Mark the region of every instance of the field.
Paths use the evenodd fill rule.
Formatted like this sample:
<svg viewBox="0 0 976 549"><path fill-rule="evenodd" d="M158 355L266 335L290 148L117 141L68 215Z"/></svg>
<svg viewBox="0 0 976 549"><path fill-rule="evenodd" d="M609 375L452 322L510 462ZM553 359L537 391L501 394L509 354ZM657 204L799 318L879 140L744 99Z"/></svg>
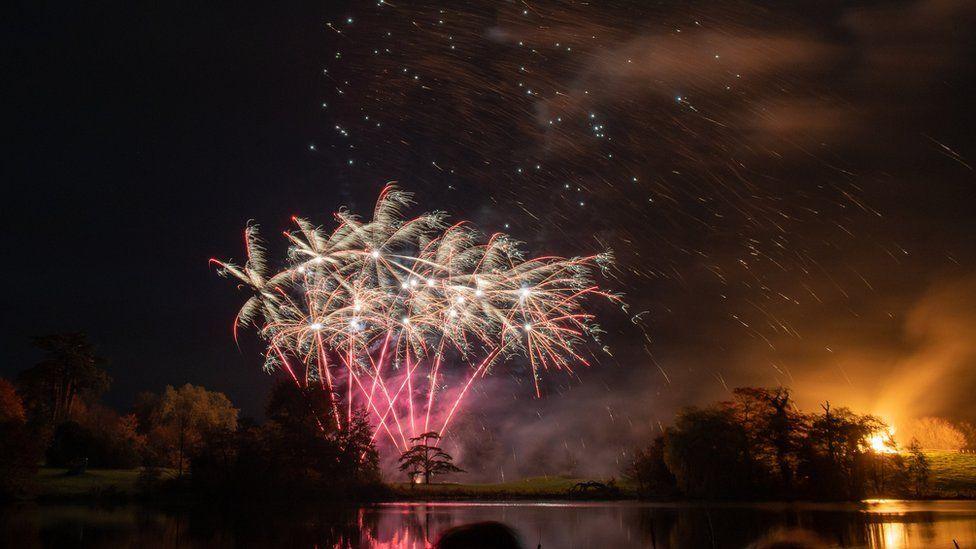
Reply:
<svg viewBox="0 0 976 549"><path fill-rule="evenodd" d="M976 454L968 454L944 451L928 451L924 453L929 460L931 468L931 489L937 495L947 497L976 497Z"/></svg>
<svg viewBox="0 0 976 549"><path fill-rule="evenodd" d="M66 469L56 468L41 468L38 473L35 484L36 496L41 500L81 500L96 499L102 497L113 497L128 498L137 494L137 481L141 470L137 469L112 470L108 469L90 469L80 475L66 475ZM162 474L172 476L174 472L170 471Z"/></svg>
<svg viewBox="0 0 976 549"><path fill-rule="evenodd" d="M392 487L397 497L408 499L565 499L569 497L570 491L577 483L586 482L591 479L556 477L535 477L511 482L491 484L471 484L441 483L428 485L403 483L395 483ZM601 499L634 497L634 491L627 483L618 483L619 494L592 493L588 496Z"/></svg>

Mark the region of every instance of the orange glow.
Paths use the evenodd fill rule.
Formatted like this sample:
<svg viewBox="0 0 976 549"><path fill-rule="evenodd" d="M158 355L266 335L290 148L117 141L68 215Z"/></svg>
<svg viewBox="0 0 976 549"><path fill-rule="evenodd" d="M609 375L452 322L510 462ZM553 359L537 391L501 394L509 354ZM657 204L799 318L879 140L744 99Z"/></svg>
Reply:
<svg viewBox="0 0 976 549"><path fill-rule="evenodd" d="M892 436L894 432L894 428L889 429L891 430L877 432L871 435L868 440L871 449L875 452L881 454L889 454L898 453Z"/></svg>

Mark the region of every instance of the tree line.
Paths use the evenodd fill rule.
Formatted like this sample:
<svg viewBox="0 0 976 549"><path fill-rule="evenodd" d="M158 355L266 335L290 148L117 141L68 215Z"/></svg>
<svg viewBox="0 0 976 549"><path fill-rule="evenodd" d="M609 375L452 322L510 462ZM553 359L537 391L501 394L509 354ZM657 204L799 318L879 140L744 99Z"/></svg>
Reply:
<svg viewBox="0 0 976 549"><path fill-rule="evenodd" d="M896 445L887 425L876 416L859 414L825 401L817 413L803 413L798 410L787 387L771 389L747 387L735 389L730 400L705 407L691 407L680 412L669 427L635 452L628 473L644 497L679 497L733 499L858 499L869 496L924 496L929 486L929 463L914 440L905 454L896 451Z"/></svg>
<svg viewBox="0 0 976 549"><path fill-rule="evenodd" d="M68 469L68 474L82 472L87 468L141 468L140 485L144 492L189 491L201 496L226 497L255 494L263 498L293 498L303 492L315 491L318 496L379 485L378 461L365 415L360 413L348 429L338 430L334 424L322 423L329 396L319 389L300 389L289 383L275 385L266 409L267 420L262 425L242 417L227 395L189 384L178 387L167 386L160 393L140 392L131 410L123 415L99 402L113 381L104 369L105 363L83 333L67 333L34 338L34 344L44 355L38 363L20 373L13 382L0 378L0 499L29 496L39 464Z"/></svg>

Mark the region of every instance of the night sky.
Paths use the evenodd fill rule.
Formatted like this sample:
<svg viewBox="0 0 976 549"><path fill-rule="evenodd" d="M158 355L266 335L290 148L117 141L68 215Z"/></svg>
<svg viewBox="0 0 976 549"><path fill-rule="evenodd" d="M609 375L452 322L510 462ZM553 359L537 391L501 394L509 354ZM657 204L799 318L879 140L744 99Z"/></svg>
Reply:
<svg viewBox="0 0 976 549"><path fill-rule="evenodd" d="M114 384L106 401L125 409L138 391L189 382L225 392L249 415L259 416L270 384L254 337L234 345L230 324L245 296L207 264L210 257L242 258L241 230L250 219L260 224L278 257L293 213L326 225L342 204L366 215L381 187L392 179L417 194L418 211L444 210L487 231L508 231L535 252L574 255L612 249L619 260L608 286L626 294L629 310L599 309L613 354L575 380L549 375L546 399L530 402L526 385L501 372L482 394L483 414L514 440L530 436L577 448L608 430L623 440L669 418L677 406L722 396L729 387L748 384L790 384L804 407L830 397L895 420L929 413L976 420L969 396L976 381L976 131L976 6L963 0L919 0L904 2L618 2L570 3L502 2L322 2L274 5L249 3L19 2L7 32L8 133L0 230L7 289L1 296L3 375L11 377L37 360L28 338L53 331L86 331L109 361Z"/></svg>

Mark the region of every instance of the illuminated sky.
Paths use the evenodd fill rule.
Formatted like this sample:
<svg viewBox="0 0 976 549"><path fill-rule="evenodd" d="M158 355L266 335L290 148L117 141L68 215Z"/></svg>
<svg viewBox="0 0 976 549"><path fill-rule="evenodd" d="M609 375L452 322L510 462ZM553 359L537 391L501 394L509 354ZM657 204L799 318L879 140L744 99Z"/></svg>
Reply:
<svg viewBox="0 0 976 549"><path fill-rule="evenodd" d="M882 414L921 397L927 412L976 418L976 409L965 405L975 352L953 343L976 338L976 141L973 105L976 8L962 0L922 0L905 2L316 2L271 8L250 4L141 7L126 1L82 8L24 3L12 32L6 33L15 58L8 79L15 89L1 231L8 290L0 303L6 376L31 364L28 336L55 330L86 330L112 360L110 401L122 407L140 390L189 381L229 393L250 414L259 414L267 386L257 345L247 341L239 352L229 335L240 294L215 276L207 257L240 254L240 228L255 218L273 236L295 212L327 224L336 207L367 209L376 192L390 179L417 193L423 207L474 220L484 230L505 230L526 241L528 249L570 255L612 248L620 260L616 285L632 305L629 316L608 309L602 322L615 357L584 376L584 383L549 380L549 398L528 412L562 441L580 410L596 410L625 433L665 420L677 405L722 395L726 388L748 383L793 385L802 404L832 397ZM493 390L504 396L485 408L502 422L526 419L490 409L511 398L528 398L502 375Z"/></svg>

